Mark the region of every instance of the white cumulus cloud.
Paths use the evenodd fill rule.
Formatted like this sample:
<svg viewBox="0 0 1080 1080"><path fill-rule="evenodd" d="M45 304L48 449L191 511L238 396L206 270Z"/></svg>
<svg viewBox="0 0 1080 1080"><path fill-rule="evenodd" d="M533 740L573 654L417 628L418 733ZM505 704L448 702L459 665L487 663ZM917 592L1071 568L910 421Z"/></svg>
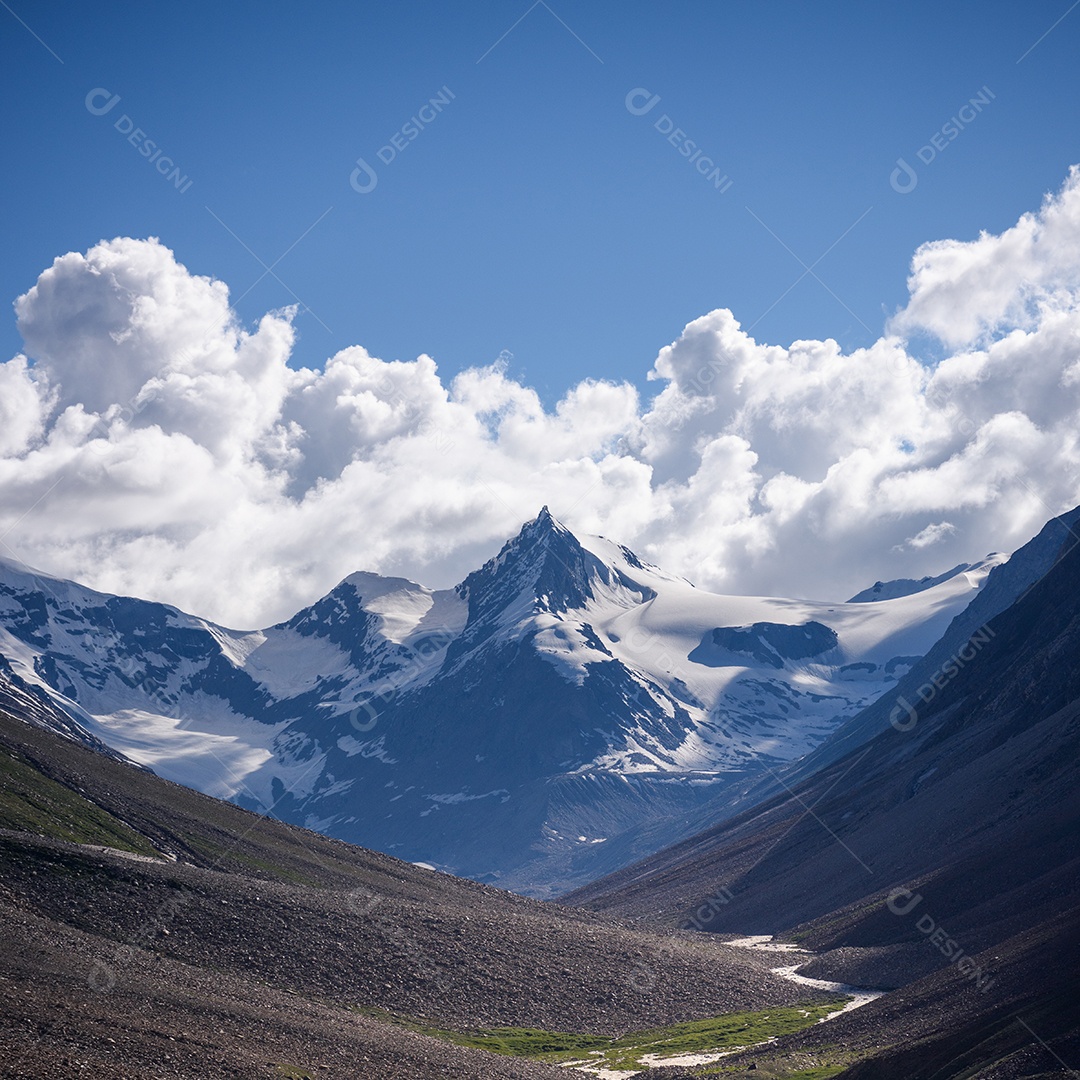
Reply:
<svg viewBox="0 0 1080 1080"><path fill-rule="evenodd" d="M654 561L711 589L843 599L879 578L918 577L1025 541L1045 519L1080 500L1080 174L1074 168L1062 189L1001 235L927 243L913 258L909 301L870 347L844 353L835 341L797 341L786 347L756 342L724 308L695 319L657 357L649 374L658 392L643 401L631 385L584 379L551 409L496 362L443 380L432 357L385 361L354 345L327 359L321 370L291 368L293 310L271 311L252 329L238 323L224 283L190 273L159 240L115 239L57 259L15 306L26 352L0 366L0 552L103 589L161 599L234 626L259 626L287 616L357 569L403 574L440 587L460 580L545 502L572 527L617 538ZM947 356L922 363L907 342L924 334L940 340Z"/></svg>

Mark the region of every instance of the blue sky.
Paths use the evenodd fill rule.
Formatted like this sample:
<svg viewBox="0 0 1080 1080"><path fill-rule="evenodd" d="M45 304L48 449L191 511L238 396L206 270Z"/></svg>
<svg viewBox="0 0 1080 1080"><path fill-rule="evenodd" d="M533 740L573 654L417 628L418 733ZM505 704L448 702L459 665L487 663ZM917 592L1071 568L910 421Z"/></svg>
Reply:
<svg viewBox="0 0 1080 1080"><path fill-rule="evenodd" d="M0 174L5 240L0 290L11 302L59 255L114 236L159 237L192 272L221 278L246 322L299 299L305 306L291 363L319 367L339 348L360 343L385 360L431 353L444 377L510 352L510 373L553 401L584 376L643 382L657 351L700 314L725 306L761 341L835 337L845 349L870 343L906 296L905 279L913 249L926 240L1001 231L1058 186L1080 153L1080 16L1070 1L884 5L860 3L483 3L414 5L229 3L79 5L13 0L0 15L8 167ZM349 183L358 156L370 161L443 86L454 97L380 174L376 190L360 195ZM926 166L914 156L984 86L993 100ZM666 116L733 181L718 192L657 129ZM126 115L192 182L181 194L116 128ZM908 195L893 191L889 178L900 156L918 165L919 183ZM624 102L640 86L661 97L651 112L633 116ZM84 100L97 87L121 96L108 114L92 115ZM0 326L5 357L22 347L12 316Z"/></svg>

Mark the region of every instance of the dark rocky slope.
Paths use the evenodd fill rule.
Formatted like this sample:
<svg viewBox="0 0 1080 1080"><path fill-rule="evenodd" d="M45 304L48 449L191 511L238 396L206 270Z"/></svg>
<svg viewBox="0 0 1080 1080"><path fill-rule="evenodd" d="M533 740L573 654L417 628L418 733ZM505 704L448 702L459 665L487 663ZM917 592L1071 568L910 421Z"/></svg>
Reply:
<svg viewBox="0 0 1080 1080"><path fill-rule="evenodd" d="M827 1026L832 1041L870 1025L864 1044L886 1049L887 1058L906 1061L896 1075L966 1075L955 1060L997 1061L998 1049L976 1049L1010 1008L1043 1018L1039 1038L1070 1048L1080 1027L1080 1002L1071 990L1080 886L1080 548L1066 544L1058 560L1019 600L980 629L980 648L940 658L938 670L922 676L934 689L898 708L887 731L763 804L570 896L571 904L680 926L719 889L729 890L732 902L713 907L708 930L789 935L824 954L802 974L905 989ZM895 1058L916 1029L928 1040L923 1058ZM979 990L970 965L977 965L990 989ZM858 1076L894 1075L864 1067ZM923 1030L935 1015L941 1026Z"/></svg>
<svg viewBox="0 0 1080 1080"><path fill-rule="evenodd" d="M274 1076L282 1063L320 1076L461 1077L565 1076L564 1072L449 1046L378 1019L387 1010L453 1029L503 1025L612 1033L815 996L771 977L764 961L700 935L647 932L606 917L529 900L401 862L224 804L4 715L0 722L0 987L5 1002L0 1074L14 1076Z"/></svg>

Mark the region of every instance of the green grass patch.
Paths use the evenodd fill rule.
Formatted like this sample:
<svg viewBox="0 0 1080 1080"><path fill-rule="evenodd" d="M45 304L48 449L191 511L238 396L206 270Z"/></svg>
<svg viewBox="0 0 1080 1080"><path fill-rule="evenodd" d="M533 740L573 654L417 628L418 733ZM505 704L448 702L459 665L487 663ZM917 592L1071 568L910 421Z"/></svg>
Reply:
<svg viewBox="0 0 1080 1080"><path fill-rule="evenodd" d="M105 810L16 757L5 748L0 747L0 827L75 843L100 845L154 857L160 855L148 841Z"/></svg>
<svg viewBox="0 0 1080 1080"><path fill-rule="evenodd" d="M611 1045L612 1040L607 1037L524 1028L507 1028L485 1029L469 1032L458 1032L420 1026L416 1029L459 1045L482 1049L499 1054L543 1060L556 1060L571 1059L593 1049L605 1048Z"/></svg>
<svg viewBox="0 0 1080 1080"><path fill-rule="evenodd" d="M686 1054L716 1052L755 1045L809 1027L840 1009L848 998L824 1004L816 1003L737 1013L614 1037L523 1028L499 1028L456 1031L430 1026L414 1020L382 1015L387 1019L416 1031L460 1045L481 1049L500 1054L556 1063L584 1060L612 1069L631 1070L647 1067L642 1058L648 1054L666 1058ZM808 1075L802 1080L818 1080Z"/></svg>

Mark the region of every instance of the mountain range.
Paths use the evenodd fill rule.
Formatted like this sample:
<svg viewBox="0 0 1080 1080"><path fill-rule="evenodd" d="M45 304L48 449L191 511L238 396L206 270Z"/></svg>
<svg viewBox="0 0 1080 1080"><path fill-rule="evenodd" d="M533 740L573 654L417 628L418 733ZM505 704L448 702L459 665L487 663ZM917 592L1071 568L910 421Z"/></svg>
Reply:
<svg viewBox="0 0 1080 1080"><path fill-rule="evenodd" d="M435 594L411 583L356 575L286 624L257 633L231 632L166 607L106 596L8 564L3 581L4 662L0 663L0 986L6 1005L2 1064L11 1075L385 1077L566 1077L566 1066L617 1079L713 1075L778 1080L1035 1080L1073 1074L1080 1065L1080 1010L1073 976L1080 957L1080 554L1077 510L1053 520L1023 549L925 581L882 582L842 605L706 595L601 539L576 537L544 513L458 589ZM497 830L534 823L515 809L530 785L665 785L705 776L700 761L680 756L688 739L674 701L705 729L726 774L708 784L679 783L704 794L673 819L670 800L605 844L615 868L552 904L450 876L218 800L152 774L173 754L197 775L209 753L187 709L241 706L254 685L273 717L234 716L221 745L238 764L258 748L235 734L262 723L318 775L337 759L296 750L304 726L347 697L353 739L384 739L363 775L358 790L401 764L428 783L475 751L474 730L496 739L525 779L503 799L449 800L448 808L482 805ZM550 773L549 740L574 730L553 708L598 708L636 678L669 722L641 709L595 744L579 731L582 770ZM806 738L803 730L836 704L808 686L847 686L855 663L868 701ZM791 731L765 711L758 730L742 681L767 679L788 704ZM496 732L532 690L529 724ZM611 750L632 735L650 767ZM282 768L272 741L251 776ZM718 717L742 703L744 729L722 728ZM713 677L713 706L691 714L688 690L702 703ZM427 716L419 704L442 701L459 712ZM100 707L140 699L159 712ZM630 648L633 633L652 634L653 650ZM503 679L536 677L518 693L498 680ZM174 729L192 742L169 744L159 732ZM454 825L442 840L467 851ZM301 816L303 797L277 799Z"/></svg>
<svg viewBox="0 0 1080 1080"><path fill-rule="evenodd" d="M644 561L613 540L573 534L545 509L480 568L451 590L432 590L405 579L358 572L287 621L262 631L235 631L159 603L105 595L14 563L0 561L0 687L56 705L67 733L112 749L174 781L336 837L528 894L552 896L616 868L640 853L636 838L647 833L653 851L690 833L697 809L727 799L734 788L802 759L902 679L1007 561L998 554L935 578L877 585L846 603L711 594Z"/></svg>

